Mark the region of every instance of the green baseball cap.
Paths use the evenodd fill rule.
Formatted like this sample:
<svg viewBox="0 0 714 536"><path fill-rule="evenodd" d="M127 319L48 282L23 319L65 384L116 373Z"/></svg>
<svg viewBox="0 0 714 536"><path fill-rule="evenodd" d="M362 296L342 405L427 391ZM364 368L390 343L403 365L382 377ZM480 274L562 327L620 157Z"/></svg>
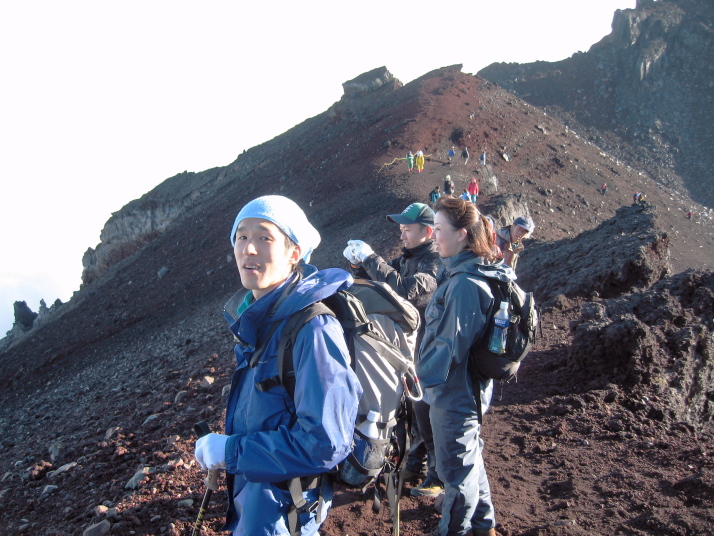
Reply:
<svg viewBox="0 0 714 536"><path fill-rule="evenodd" d="M412 203L400 214L395 214L387 215L386 217L389 222L406 225L417 223L433 226L435 214L429 206L423 203Z"/></svg>

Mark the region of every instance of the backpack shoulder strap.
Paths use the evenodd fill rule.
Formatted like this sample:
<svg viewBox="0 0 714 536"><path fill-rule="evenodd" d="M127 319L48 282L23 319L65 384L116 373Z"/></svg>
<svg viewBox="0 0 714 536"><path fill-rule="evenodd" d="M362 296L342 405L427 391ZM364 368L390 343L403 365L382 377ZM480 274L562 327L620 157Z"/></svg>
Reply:
<svg viewBox="0 0 714 536"><path fill-rule="evenodd" d="M290 316L283 329L279 343L277 355L278 363L278 383L282 384L291 397L294 398L295 384L295 375L293 357L293 350L298 334L307 323L318 316L326 314L335 317L335 313L322 302L316 302ZM313 480L312 484L305 485L304 479L298 477L286 482L291 495L292 504L288 512L288 524L291 536L300 536L301 532L300 514L316 508L318 512L318 522L322 522L325 490L329 475L323 474ZM311 505L304 499L302 494L303 490L315 487L315 483L321 486L318 501Z"/></svg>
<svg viewBox="0 0 714 536"><path fill-rule="evenodd" d="M479 387L480 378L475 361L475 350L479 344L488 339L491 328L491 319L497 306L498 297L502 292L501 282L495 279L482 276L476 276L478 280L484 282L488 287L493 297L493 300L487 312L487 324L481 334L476 337L472 343L470 349L468 370L473 383L475 392L479 392L478 385ZM480 394L476 394L478 422L482 424L482 408ZM508 289L505 293L507 297L510 293L510 285L508 285Z"/></svg>
<svg viewBox="0 0 714 536"><path fill-rule="evenodd" d="M489 320L499 305L497 305L498 297L501 293L507 296L511 293L509 291L503 292L502 284L506 284L495 279L477 275L476 278L486 284L493 298L493 301L488 309L487 316ZM473 348L485 338L490 327L488 324L483 332L472 343L471 348Z"/></svg>
<svg viewBox="0 0 714 536"><path fill-rule="evenodd" d="M283 384L290 396L294 398L295 379L295 375L292 350L300 330L310 321L318 316L326 314L335 317L333 311L321 302L316 302L292 315L287 321L283 329L279 343L277 356L278 360L278 366L279 382Z"/></svg>

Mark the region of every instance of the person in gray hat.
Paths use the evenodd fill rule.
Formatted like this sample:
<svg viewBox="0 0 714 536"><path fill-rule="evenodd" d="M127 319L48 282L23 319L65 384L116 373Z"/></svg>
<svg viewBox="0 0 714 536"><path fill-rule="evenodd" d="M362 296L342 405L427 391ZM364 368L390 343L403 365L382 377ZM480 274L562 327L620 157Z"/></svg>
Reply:
<svg viewBox="0 0 714 536"><path fill-rule="evenodd" d="M496 232L496 244L502 252L504 262L515 270L519 254L524 250L522 241L531 235L535 228L534 223L530 217L526 216L517 218L512 225L500 228Z"/></svg>
<svg viewBox="0 0 714 536"><path fill-rule="evenodd" d="M433 241L434 211L425 203L412 203L402 213L387 215L387 221L398 224L400 231L400 238L404 246L402 254L388 262L374 252L370 246L361 240L350 240L343 253L350 262L351 271L354 276L387 283L396 293L409 301L419 310L421 321L416 347L418 348L423 335L424 313L432 295L437 286L436 275L442 263ZM408 476L415 477L422 473L424 454L427 460L427 472L425 481L421 486L411 489L414 495L436 496L442 490L442 485L436 473L430 422L428 416L429 408L424 402L415 402L413 407L416 418L415 437L406 466Z"/></svg>

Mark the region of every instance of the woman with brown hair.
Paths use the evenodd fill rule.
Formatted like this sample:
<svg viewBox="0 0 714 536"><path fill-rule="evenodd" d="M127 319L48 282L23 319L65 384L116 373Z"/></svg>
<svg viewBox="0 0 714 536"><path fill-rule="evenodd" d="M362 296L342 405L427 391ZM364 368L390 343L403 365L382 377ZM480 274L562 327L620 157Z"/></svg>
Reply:
<svg viewBox="0 0 714 536"><path fill-rule="evenodd" d="M444 260L444 267L437 277L438 286L425 312L426 325L417 363L417 371L429 405L435 446L437 472L444 485L445 493L442 509L442 519L432 534L444 536L473 534L495 536L495 515L482 455L483 443L480 437L481 417L488 409L492 393L492 379L480 379L475 386L469 371L470 348L484 333L495 300L486 279L515 280L515 273L499 260L495 252L492 226L473 204L459 198L441 197L434 208L436 214L434 235L437 251Z"/></svg>

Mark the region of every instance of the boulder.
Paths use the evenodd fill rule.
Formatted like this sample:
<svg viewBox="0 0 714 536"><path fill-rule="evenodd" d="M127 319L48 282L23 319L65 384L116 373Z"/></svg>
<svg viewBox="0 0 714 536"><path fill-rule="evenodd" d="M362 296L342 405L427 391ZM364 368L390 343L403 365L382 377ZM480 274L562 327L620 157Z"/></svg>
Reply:
<svg viewBox="0 0 714 536"><path fill-rule="evenodd" d="M31 329L38 314L31 310L25 301L16 301L13 305L14 309L15 325L20 326L23 330L27 331Z"/></svg>

